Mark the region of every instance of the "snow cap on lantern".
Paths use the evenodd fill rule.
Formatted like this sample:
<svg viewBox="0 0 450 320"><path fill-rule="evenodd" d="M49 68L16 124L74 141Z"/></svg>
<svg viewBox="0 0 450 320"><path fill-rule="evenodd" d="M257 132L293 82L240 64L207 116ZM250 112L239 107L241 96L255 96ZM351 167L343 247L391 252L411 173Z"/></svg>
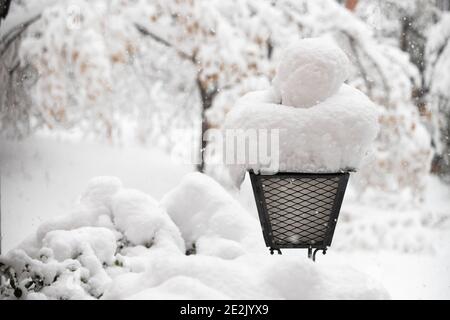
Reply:
<svg viewBox="0 0 450 320"><path fill-rule="evenodd" d="M347 79L350 66L350 62L346 55L331 39L321 38L310 38L297 41L286 48L281 55L281 59L277 69L277 74L273 81L274 88L281 98L281 104L297 107L308 108L322 101L336 93L343 82Z"/></svg>
<svg viewBox="0 0 450 320"><path fill-rule="evenodd" d="M251 132L255 135L262 130L268 134L278 133L278 138L274 139L275 145L268 146L264 139L256 141L257 150L275 150L275 154L260 158L260 154L255 154L257 160L246 158L244 163L231 163L227 166L232 183L239 188L248 170L255 173L274 174L278 172L315 173L334 173L342 171L357 170L363 159L370 150L371 145L378 133L378 113L376 105L361 91L343 83L349 73L350 63L344 52L329 38L303 39L286 49L282 55L273 85L265 90L248 93L237 101L234 107L227 115L223 126L225 130L240 130L240 132ZM231 144L235 155L239 152L249 154L251 150L240 150L230 141L224 141Z"/></svg>

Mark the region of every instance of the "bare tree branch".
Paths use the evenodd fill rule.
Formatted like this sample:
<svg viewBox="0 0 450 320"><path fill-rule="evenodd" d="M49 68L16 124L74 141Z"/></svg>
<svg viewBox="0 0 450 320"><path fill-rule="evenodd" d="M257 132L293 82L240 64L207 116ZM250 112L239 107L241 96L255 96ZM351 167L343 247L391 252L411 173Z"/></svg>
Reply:
<svg viewBox="0 0 450 320"><path fill-rule="evenodd" d="M164 39L153 33L146 28L139 24L135 23L135 25L138 31L143 35L151 37L151 38L167 47L174 49L177 53L178 55L184 59L191 60L189 61L195 62L195 56L187 53L179 49L168 41Z"/></svg>

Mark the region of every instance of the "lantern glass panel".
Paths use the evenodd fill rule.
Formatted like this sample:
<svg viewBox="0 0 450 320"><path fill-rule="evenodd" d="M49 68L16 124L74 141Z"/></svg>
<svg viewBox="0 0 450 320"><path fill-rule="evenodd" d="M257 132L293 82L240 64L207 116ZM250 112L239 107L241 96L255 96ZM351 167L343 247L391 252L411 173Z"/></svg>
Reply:
<svg viewBox="0 0 450 320"><path fill-rule="evenodd" d="M272 248L317 248L326 249L331 243L338 216L349 176L349 172L335 173L280 173L273 175L263 175L250 172L256 202L266 245Z"/></svg>
<svg viewBox="0 0 450 320"><path fill-rule="evenodd" d="M262 176L261 180L263 189L263 194L265 198L267 211L272 230L273 241L275 245L280 247L292 245L310 245L319 246L324 245L324 242L328 228L330 216L336 196L339 179L338 177L330 178L271 178Z"/></svg>

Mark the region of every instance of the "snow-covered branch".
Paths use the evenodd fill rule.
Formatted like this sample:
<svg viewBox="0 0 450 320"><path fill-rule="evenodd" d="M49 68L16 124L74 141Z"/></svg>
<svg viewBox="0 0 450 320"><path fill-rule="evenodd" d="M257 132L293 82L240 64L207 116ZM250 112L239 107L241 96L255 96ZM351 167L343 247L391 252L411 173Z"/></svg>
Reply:
<svg viewBox="0 0 450 320"><path fill-rule="evenodd" d="M190 61L195 62L195 55L190 55L177 48L176 47L176 46L170 43L166 40L160 37L154 33L149 31L149 30L137 23L135 25L137 29L142 35L151 37L154 40L160 43L169 48L174 49L181 58L186 59Z"/></svg>

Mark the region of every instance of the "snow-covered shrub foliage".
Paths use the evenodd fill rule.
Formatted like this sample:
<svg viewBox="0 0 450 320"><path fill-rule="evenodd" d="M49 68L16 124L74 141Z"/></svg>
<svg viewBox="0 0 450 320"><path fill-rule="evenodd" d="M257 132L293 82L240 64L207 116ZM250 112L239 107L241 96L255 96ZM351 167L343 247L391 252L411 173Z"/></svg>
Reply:
<svg viewBox="0 0 450 320"><path fill-rule="evenodd" d="M119 88L116 81L123 76L123 66L127 64L136 50L138 32L128 20L124 18L117 6L111 7L106 2L82 0L70 3L76 10L74 18L69 15L70 6L63 3L56 4L43 10L40 18L27 31L27 35L21 43L20 55L23 64L29 63L36 69L38 76L32 95L33 100L31 113L41 122L50 128L61 126L71 128L76 124L112 138L117 125L114 121L117 116L117 108L126 101L124 92L115 96ZM113 101L123 95L121 101Z"/></svg>
<svg viewBox="0 0 450 320"><path fill-rule="evenodd" d="M348 266L324 263L317 265L306 258L268 255L264 246L258 221L247 213L219 184L205 175L196 173L186 176L179 186L165 196L160 204L149 196L138 191L123 188L118 178L102 177L92 179L75 210L70 215L55 217L52 221L42 224L34 235L4 256L0 257L0 298L11 299L15 295L27 299L212 299L385 299L390 297L379 284Z"/></svg>
<svg viewBox="0 0 450 320"><path fill-rule="evenodd" d="M422 71L425 67L424 60L424 53L427 37L428 29L435 23L440 10L439 3L445 1L433 0L359 0L354 12L373 28L376 37L390 43L395 44L403 51L408 53L412 62Z"/></svg>
<svg viewBox="0 0 450 320"><path fill-rule="evenodd" d="M147 6L145 14L141 15L137 21L139 25L151 34L157 35L178 52L182 58L189 59L195 64L198 71L197 79L201 84L201 88L208 93L234 85L253 72L260 72L265 52L260 48L265 46L264 39L259 39L256 29L259 25L258 18L252 19L252 13L247 3L240 1L225 2L221 1L192 1L188 0L174 1L164 1L153 1ZM254 29L254 35L247 34L241 30L241 26Z"/></svg>
<svg viewBox="0 0 450 320"><path fill-rule="evenodd" d="M18 96L14 91L23 90L28 91L24 98L31 99L30 103L17 102L13 109L2 94L2 118L1 129L4 134L7 130L10 136L26 134L42 127L61 130L80 129L85 135L93 134L114 141L122 141L122 136L131 132L143 143L149 139L165 147L175 142L170 141L172 126L177 128L192 127L192 111L198 103L195 82L185 83L195 72L195 65L179 59L177 54L158 42L150 41L136 27L136 12L142 13L135 2L119 1L93 1L78 0L42 3L38 11L40 15L22 31L23 36L12 43L19 49L13 53L20 57L19 71L23 69L35 77L31 87L18 80L14 90L9 89L9 95ZM19 3L22 7L12 11L12 22L34 5ZM163 128L167 134L164 140L158 138ZM14 66L14 59L5 71ZM23 108L23 116L17 116Z"/></svg>

